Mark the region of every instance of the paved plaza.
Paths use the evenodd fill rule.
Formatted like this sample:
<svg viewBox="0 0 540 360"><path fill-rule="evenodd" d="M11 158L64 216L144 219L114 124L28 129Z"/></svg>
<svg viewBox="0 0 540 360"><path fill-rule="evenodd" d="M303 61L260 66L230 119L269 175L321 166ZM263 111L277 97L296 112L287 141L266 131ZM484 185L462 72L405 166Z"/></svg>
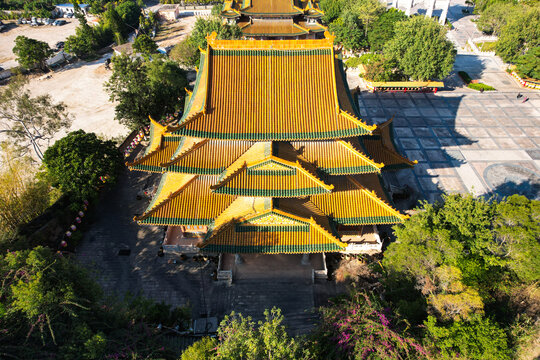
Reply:
<svg viewBox="0 0 540 360"><path fill-rule="evenodd" d="M395 115L394 122L396 144L407 157L418 162L414 170L402 170L396 174L401 185L406 184L417 190L422 198L433 201L443 192L471 192L477 195L490 194L504 191L501 195L509 194L508 182L514 182L517 191L533 197L539 197L538 188L540 165L540 94L531 92L523 93L530 99L524 103L517 96L518 91L509 93L497 93L441 92L434 94L408 93L360 93L359 104L363 118L374 123L379 123Z"/></svg>

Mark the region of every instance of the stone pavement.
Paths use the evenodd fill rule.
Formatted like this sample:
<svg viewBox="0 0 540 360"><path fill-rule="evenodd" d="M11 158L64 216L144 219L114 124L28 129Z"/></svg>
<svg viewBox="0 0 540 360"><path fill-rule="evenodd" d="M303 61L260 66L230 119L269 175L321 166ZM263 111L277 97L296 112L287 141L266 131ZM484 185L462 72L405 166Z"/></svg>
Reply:
<svg viewBox="0 0 540 360"><path fill-rule="evenodd" d="M505 195L514 190L536 198L540 196L538 185L540 170L540 93L524 93L530 100L524 103L516 98L517 92L474 93L453 91L434 94L406 93L360 93L359 104L363 118L370 122L379 123L395 114L394 125L397 145L402 153L420 163L412 170L402 170L396 173L399 182L410 186L418 191L421 197L430 201L436 200L442 192L471 192L478 195L497 193Z"/></svg>

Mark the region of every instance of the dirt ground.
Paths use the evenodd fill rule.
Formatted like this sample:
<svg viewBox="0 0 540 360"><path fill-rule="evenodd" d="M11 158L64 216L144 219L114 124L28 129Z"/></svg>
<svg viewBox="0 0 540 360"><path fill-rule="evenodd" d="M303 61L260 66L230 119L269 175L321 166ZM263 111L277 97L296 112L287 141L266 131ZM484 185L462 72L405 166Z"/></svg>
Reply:
<svg viewBox="0 0 540 360"><path fill-rule="evenodd" d="M109 101L109 97L103 87L104 82L108 80L111 74L111 70L106 70L104 66L104 60L112 55L108 54L97 61L89 62L80 61L44 75L32 77L28 86L33 95L49 94L57 102L64 102L73 118L72 126L68 131L82 129L87 132L93 132L106 138L110 139L129 135L129 130L124 126L119 124L114 118L114 104ZM64 136L67 132L60 132L54 139L58 139Z"/></svg>
<svg viewBox="0 0 540 360"><path fill-rule="evenodd" d="M188 36L191 32L194 26L197 16L191 16L187 17L180 18L175 22L168 22L160 24L160 29L156 36L155 40L159 47L164 47L164 48L175 45Z"/></svg>
<svg viewBox="0 0 540 360"><path fill-rule="evenodd" d="M34 27L26 24L16 25L15 21L5 21L5 23L10 25L8 31L0 33L0 66L6 69L17 66L16 58L12 51L12 50L15 45L15 38L22 35L34 39L47 42L53 48L58 41L63 41L69 36L75 34L75 30L78 25L78 21L75 19L62 19L68 22L62 26L56 26L42 25Z"/></svg>

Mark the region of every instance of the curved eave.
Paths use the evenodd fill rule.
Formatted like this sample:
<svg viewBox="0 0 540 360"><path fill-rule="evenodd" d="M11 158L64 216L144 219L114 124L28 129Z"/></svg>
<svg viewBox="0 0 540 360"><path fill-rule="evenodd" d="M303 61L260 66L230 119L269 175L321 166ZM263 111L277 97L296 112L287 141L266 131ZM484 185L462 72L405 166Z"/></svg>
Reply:
<svg viewBox="0 0 540 360"><path fill-rule="evenodd" d="M236 188L225 186L223 186L213 190L213 192L220 194L224 194L240 196L259 197L272 197L283 198L300 197L329 193L332 191L321 187L302 188L292 189L256 189Z"/></svg>
<svg viewBox="0 0 540 360"><path fill-rule="evenodd" d="M286 133L277 134L273 133L220 133L203 131L181 128L173 132L174 135L178 135L198 137L221 140L237 140L260 141L283 141L306 140L317 140L336 139L367 135L371 135L371 131L362 127L357 128L322 132Z"/></svg>

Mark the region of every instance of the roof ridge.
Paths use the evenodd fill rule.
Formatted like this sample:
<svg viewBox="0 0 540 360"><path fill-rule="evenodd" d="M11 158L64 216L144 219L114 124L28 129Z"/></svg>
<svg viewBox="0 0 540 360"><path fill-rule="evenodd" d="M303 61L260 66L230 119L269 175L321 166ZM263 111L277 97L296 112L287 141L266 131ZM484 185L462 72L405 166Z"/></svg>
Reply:
<svg viewBox="0 0 540 360"><path fill-rule="evenodd" d="M144 160L146 160L158 152L162 150L164 140L164 136L162 133L160 143L157 148L139 158L135 159L131 162L125 162L125 165L132 170L131 168L134 166L141 164Z"/></svg>
<svg viewBox="0 0 540 360"><path fill-rule="evenodd" d="M210 189L213 190L223 187L225 184L229 182L244 169L247 168L247 163L244 161L243 165L239 167L226 176L215 184L210 186Z"/></svg>
<svg viewBox="0 0 540 360"><path fill-rule="evenodd" d="M336 237L319 224L317 222L313 217L310 217L309 221L312 227L313 226L314 227L339 246L344 248L348 245L342 242Z"/></svg>
<svg viewBox="0 0 540 360"><path fill-rule="evenodd" d="M403 220L407 219L410 216L401 214L398 210L393 207L388 203L382 199L376 194L374 190L370 190L368 189L358 182L352 177L348 175L346 175L349 180L359 188L359 190L363 192L371 198L376 202L385 207L389 210L394 213L394 215Z"/></svg>
<svg viewBox="0 0 540 360"><path fill-rule="evenodd" d="M358 150L351 142L343 140L344 139L338 139L337 142L352 152L357 156L363 159L369 163L373 166L379 169L378 173L379 171L380 173L380 169L384 167L384 163L378 163L369 157L364 153Z"/></svg>
<svg viewBox="0 0 540 360"><path fill-rule="evenodd" d="M154 205L151 209L139 216L135 216L134 219L135 221L139 221L143 220L147 218L153 213L163 206L167 203L171 201L178 195L182 192L196 179L201 175L194 175L193 178L188 181L177 190L173 192L170 193L164 200L159 203Z"/></svg>
<svg viewBox="0 0 540 360"><path fill-rule="evenodd" d="M167 162L161 163L160 166L165 167L171 166L177 162L182 158L188 154L196 150L206 144L211 140L209 139L202 139L202 140L198 142L193 144L190 148L186 149L176 156L175 158L171 159Z"/></svg>

